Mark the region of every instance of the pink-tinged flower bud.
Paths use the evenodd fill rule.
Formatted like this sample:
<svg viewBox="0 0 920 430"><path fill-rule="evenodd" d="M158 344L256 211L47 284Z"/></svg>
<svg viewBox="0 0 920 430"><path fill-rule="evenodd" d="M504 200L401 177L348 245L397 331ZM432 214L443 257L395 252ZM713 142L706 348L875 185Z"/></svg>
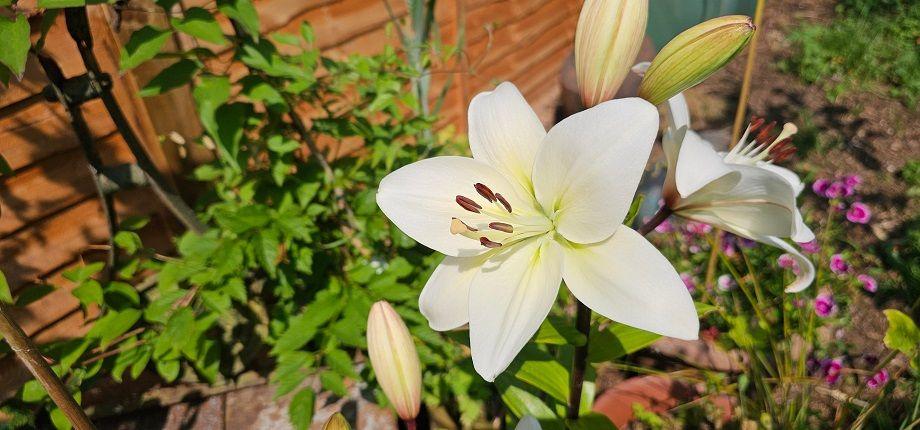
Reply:
<svg viewBox="0 0 920 430"><path fill-rule="evenodd" d="M728 291L732 290L735 286L735 281L731 277L731 276L727 274L722 274L717 279L717 286L719 290L724 291Z"/></svg>
<svg viewBox="0 0 920 430"><path fill-rule="evenodd" d="M377 379L386 396L396 409L398 416L404 420L412 420L418 415L421 401L421 373L419 360L415 346L406 325L390 304L384 301L379 301L372 306L368 319L367 338L369 357Z"/></svg>
<svg viewBox="0 0 920 430"><path fill-rule="evenodd" d="M836 302L833 297L830 293L821 293L815 298L814 303L814 307L816 314L820 317L828 317L832 315L836 312L837 308Z"/></svg>
<svg viewBox="0 0 920 430"><path fill-rule="evenodd" d="M862 284L863 288L868 292L873 293L877 292L878 288L878 284L875 278L869 275L865 274L861 274L856 277Z"/></svg>
<svg viewBox="0 0 920 430"><path fill-rule="evenodd" d="M888 381L890 377L889 373L886 369L882 369L867 380L867 386L872 389L877 389L883 387Z"/></svg>
<svg viewBox="0 0 920 430"><path fill-rule="evenodd" d="M708 20L682 32L661 49L646 72L640 85L639 96L656 105L701 82L724 66L748 44L754 33L755 27L749 16L731 15Z"/></svg>
<svg viewBox="0 0 920 430"><path fill-rule="evenodd" d="M576 30L575 43L575 58L577 82L585 107L590 107L613 98L633 65L644 38L648 15L648 0L586 0L583 5Z"/></svg>
<svg viewBox="0 0 920 430"><path fill-rule="evenodd" d="M792 255L787 253L783 253L778 259L777 262L779 266L784 269L789 269L796 268L797 264Z"/></svg>
<svg viewBox="0 0 920 430"><path fill-rule="evenodd" d="M869 207L863 203L857 202L853 202L846 213L846 218L851 222L861 224L868 224L871 219L872 213Z"/></svg>
<svg viewBox="0 0 920 430"><path fill-rule="evenodd" d="M846 273L849 269L849 265L841 254L833 254L830 260L829 267L832 272L836 274L841 274Z"/></svg>
<svg viewBox="0 0 920 430"><path fill-rule="evenodd" d="M351 428L347 421L341 413L337 412L326 421L323 427L323 430L351 430Z"/></svg>

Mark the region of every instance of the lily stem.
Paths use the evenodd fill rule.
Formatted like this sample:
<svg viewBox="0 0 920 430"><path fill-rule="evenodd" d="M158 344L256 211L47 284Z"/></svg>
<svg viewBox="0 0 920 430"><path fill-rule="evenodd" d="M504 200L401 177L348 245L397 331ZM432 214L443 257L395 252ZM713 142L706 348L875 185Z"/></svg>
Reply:
<svg viewBox="0 0 920 430"><path fill-rule="evenodd" d="M575 348L570 383L570 390L567 414L567 419L578 419L584 380L587 365L588 347L588 340L591 324L591 310L581 302L576 299L577 306L576 315L576 329L585 336L584 344Z"/></svg>
<svg viewBox="0 0 920 430"><path fill-rule="evenodd" d="M637 230L640 235L645 236L653 230L659 225L667 219L673 212L670 208L666 206L662 206L654 216Z"/></svg>
<svg viewBox="0 0 920 430"><path fill-rule="evenodd" d="M47 392L53 401L65 415L73 426L79 430L87 430L95 428L83 410L76 402L41 354L36 346L9 314L5 305L0 302L0 334L8 343L17 356Z"/></svg>

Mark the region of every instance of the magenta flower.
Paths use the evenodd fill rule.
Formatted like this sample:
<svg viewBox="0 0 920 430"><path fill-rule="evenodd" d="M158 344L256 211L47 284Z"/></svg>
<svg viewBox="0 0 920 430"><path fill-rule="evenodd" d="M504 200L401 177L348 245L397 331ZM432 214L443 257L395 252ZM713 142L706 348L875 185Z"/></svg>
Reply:
<svg viewBox="0 0 920 430"><path fill-rule="evenodd" d="M812 191L817 195L823 197L827 197L826 193L832 182L827 179L821 178L816 180L812 185Z"/></svg>
<svg viewBox="0 0 920 430"><path fill-rule="evenodd" d="M655 227L655 231L658 233L670 233L676 230L674 228L673 226L670 222L669 220L665 219L662 223Z"/></svg>
<svg viewBox="0 0 920 430"><path fill-rule="evenodd" d="M723 274L718 277L717 282L717 287L722 291L729 291L734 288L735 284L734 280L727 274Z"/></svg>
<svg viewBox="0 0 920 430"><path fill-rule="evenodd" d="M877 281L871 276L866 274L861 274L856 277L862 283L864 290L865 290L871 293L875 293L877 291L878 287Z"/></svg>
<svg viewBox="0 0 920 430"><path fill-rule="evenodd" d="M839 379L841 375L842 365L842 359L838 358L828 359L821 360L821 369L823 374L825 378L825 382L831 385L835 384Z"/></svg>
<svg viewBox="0 0 920 430"><path fill-rule="evenodd" d="M846 218L851 222L861 224L866 224L870 221L872 214L870 208L866 205L860 202L853 202L846 214Z"/></svg>
<svg viewBox="0 0 920 430"><path fill-rule="evenodd" d="M820 246L816 238L809 242L798 243L804 253L810 254L814 254L820 252Z"/></svg>
<svg viewBox="0 0 920 430"><path fill-rule="evenodd" d="M679 274L681 278L689 292L693 292L696 288L696 284L694 278L689 272L683 272Z"/></svg>
<svg viewBox="0 0 920 430"><path fill-rule="evenodd" d="M815 298L814 303L814 308L817 315L822 318L831 316L837 311L837 307L832 294L828 293L821 293Z"/></svg>
<svg viewBox="0 0 920 430"><path fill-rule="evenodd" d="M699 222L692 221L687 223L685 229L690 233L697 235L702 235L707 234L713 230L711 225Z"/></svg>
<svg viewBox="0 0 920 430"><path fill-rule="evenodd" d="M829 266L831 271L837 274L841 274L846 273L849 269L849 265L841 254L835 254L831 257Z"/></svg>
<svg viewBox="0 0 920 430"><path fill-rule="evenodd" d="M872 389L877 389L882 387L888 382L890 375L886 369L882 369L866 381L867 386Z"/></svg>
<svg viewBox="0 0 920 430"><path fill-rule="evenodd" d="M777 262L779 266L784 269L790 269L795 267L796 263L791 254L785 253L778 257Z"/></svg>
<svg viewBox="0 0 920 430"><path fill-rule="evenodd" d="M842 197L846 195L846 187L843 182L835 181L829 185L825 192L825 197L832 199L838 198Z"/></svg>
<svg viewBox="0 0 920 430"><path fill-rule="evenodd" d="M843 183L845 188L845 195L850 196L854 194L856 189L862 182L861 176L853 174L855 175L847 175L842 178Z"/></svg>

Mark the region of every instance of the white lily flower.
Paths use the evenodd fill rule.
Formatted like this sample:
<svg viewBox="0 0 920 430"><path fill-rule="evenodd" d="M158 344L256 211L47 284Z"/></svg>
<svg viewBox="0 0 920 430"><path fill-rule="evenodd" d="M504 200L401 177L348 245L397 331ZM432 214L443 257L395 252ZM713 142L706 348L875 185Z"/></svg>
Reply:
<svg viewBox="0 0 920 430"><path fill-rule="evenodd" d="M450 330L469 324L474 367L483 378L492 382L510 363L537 330L555 302L562 279L577 299L601 315L629 325L680 339L697 339L698 319L690 296L672 265L651 243L623 224L658 129L658 113L647 101L636 98L607 101L563 120L548 132L514 85L504 82L494 90L476 95L469 108L469 137L473 158L446 156L418 161L395 171L382 180L377 195L378 206L401 230L424 245L446 255L425 286L420 298L420 308L434 330Z"/></svg>
<svg viewBox="0 0 920 430"><path fill-rule="evenodd" d="M758 119L747 128L737 145L728 153L717 152L712 145L689 128L689 112L683 94L678 94L667 102L668 127L663 138L663 144L668 163L668 171L663 193L666 204L676 215L713 225L729 232L779 248L791 254L802 269L794 282L786 287L786 292L797 292L806 288L813 282L815 274L814 265L783 238L789 238L800 244L814 239L814 234L804 222L795 200L805 186L795 173L772 163L795 152L788 139L797 131L793 124L787 122L777 137L771 139L772 124L766 126ZM749 141L750 134L755 136Z"/></svg>

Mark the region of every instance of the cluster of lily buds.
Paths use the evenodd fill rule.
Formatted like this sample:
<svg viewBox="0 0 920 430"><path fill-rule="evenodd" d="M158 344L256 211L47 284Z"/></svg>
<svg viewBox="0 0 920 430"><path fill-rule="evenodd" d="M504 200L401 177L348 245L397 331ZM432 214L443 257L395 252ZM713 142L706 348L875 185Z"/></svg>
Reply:
<svg viewBox="0 0 920 430"><path fill-rule="evenodd" d="M379 301L372 306L368 319L367 340L369 357L379 383L384 393L396 410L398 416L405 421L413 421L419 412L421 401L421 370L417 352L414 343L406 325L390 304L384 301Z"/></svg>
<svg viewBox="0 0 920 430"><path fill-rule="evenodd" d="M661 49L645 73L639 89L639 96L657 105L685 90L698 84L723 67L749 43L755 31L755 26L749 17L740 15L733 15L715 18L699 24L679 34Z"/></svg>

